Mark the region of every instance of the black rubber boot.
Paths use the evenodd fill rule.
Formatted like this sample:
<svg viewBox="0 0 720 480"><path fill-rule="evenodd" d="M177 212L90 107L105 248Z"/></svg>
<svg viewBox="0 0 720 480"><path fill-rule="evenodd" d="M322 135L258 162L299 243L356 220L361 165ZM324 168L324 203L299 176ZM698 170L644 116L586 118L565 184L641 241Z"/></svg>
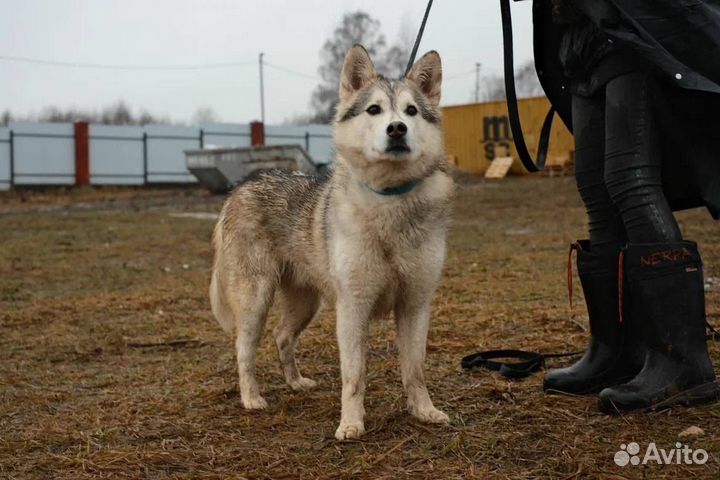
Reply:
<svg viewBox="0 0 720 480"><path fill-rule="evenodd" d="M669 244L630 245L623 253L626 279L624 304L634 321L639 321L646 350L644 365L640 373L628 383L605 389L599 394L599 409L607 414L637 409L662 409L676 404L693 405L719 400L720 392L707 350L704 287L701 259L695 243L686 241Z"/></svg>
<svg viewBox="0 0 720 480"><path fill-rule="evenodd" d="M633 323L628 319L625 323L621 323L619 317L618 261L619 251L598 253L591 251L587 241L580 241L573 245L577 252L577 267L587 305L591 337L589 347L582 358L572 366L551 370L545 375L543 387L547 393L563 393L579 395L596 393L609 386L621 384L633 378L641 370L643 357L642 349L638 344L638 335L632 331Z"/></svg>

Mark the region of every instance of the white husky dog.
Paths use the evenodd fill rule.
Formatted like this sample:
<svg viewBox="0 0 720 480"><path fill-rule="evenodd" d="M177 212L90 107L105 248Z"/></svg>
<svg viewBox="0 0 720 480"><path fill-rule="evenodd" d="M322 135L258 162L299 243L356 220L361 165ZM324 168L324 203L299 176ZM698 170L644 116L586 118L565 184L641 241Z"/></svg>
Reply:
<svg viewBox="0 0 720 480"><path fill-rule="evenodd" d="M322 300L335 307L342 376L342 409L337 439L357 438L364 433L364 404L368 324L372 319L393 312L396 322L401 374L410 413L425 422L448 423L448 416L434 407L427 390L423 372L432 298L440 277L446 250L446 234L454 185L446 170L439 104L442 72L439 54L431 51L418 60L404 79L388 80L377 73L364 47L354 46L347 54L342 71L334 134L337 155L336 168L323 178L272 171L259 174L236 189L224 205L213 236L215 258L210 291L212 309L221 326L235 338L241 398L245 409L261 409L267 407L255 377L256 351L273 298L277 292L283 314L275 330L275 338L286 381L292 389L312 388L315 382L301 375L295 362L295 349L300 333L314 317Z"/></svg>

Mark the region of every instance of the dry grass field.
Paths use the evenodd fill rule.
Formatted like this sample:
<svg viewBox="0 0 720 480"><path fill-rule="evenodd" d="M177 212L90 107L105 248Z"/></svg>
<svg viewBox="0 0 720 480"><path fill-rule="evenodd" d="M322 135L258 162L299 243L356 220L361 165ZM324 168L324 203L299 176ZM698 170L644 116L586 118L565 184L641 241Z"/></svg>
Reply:
<svg viewBox="0 0 720 480"><path fill-rule="evenodd" d="M148 478L370 478L507 479L544 478L720 478L720 405L617 417L598 414L593 397L545 396L541 390L542 373L521 381L509 381L487 371L462 372L460 357L481 349L512 347L548 352L582 348L587 337L583 304L569 312L565 279L567 245L585 232L584 213L571 178L511 178L497 182L474 182L459 189L444 277L435 299L426 373L437 406L453 417L449 427L424 426L405 413L390 319L372 325L368 374L366 436L359 441L337 443L333 435L339 416L339 367L332 312L326 309L300 340L299 359L306 375L319 381L318 389L294 394L284 385L270 334L265 336L259 356L258 374L270 407L264 412L245 412L240 406L232 345L211 316L207 298L212 220L178 213L218 211L224 198L196 189L99 189L19 191L0 193L0 478L21 479ZM659 448L673 448L679 433L691 425L703 428L705 435L684 442L710 452L706 465L616 466L612 458L624 442L656 443ZM707 277L720 277L720 227L703 210L679 214L687 238L698 240L705 257ZM709 321L720 326L720 281L708 286ZM720 364L720 344L714 343L710 350L716 369ZM277 319L274 309L268 327Z"/></svg>

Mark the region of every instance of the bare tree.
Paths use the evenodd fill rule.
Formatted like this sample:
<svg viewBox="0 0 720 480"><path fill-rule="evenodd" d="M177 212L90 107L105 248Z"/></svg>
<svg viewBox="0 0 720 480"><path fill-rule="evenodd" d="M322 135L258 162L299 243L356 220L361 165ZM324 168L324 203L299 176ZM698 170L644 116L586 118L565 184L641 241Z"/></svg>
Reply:
<svg viewBox="0 0 720 480"><path fill-rule="evenodd" d="M71 108L67 110L61 110L54 106L49 106L44 108L43 108L38 118L39 121L52 122L71 122L81 120L89 120L92 115L79 111L75 108Z"/></svg>
<svg viewBox="0 0 720 480"><path fill-rule="evenodd" d="M320 52L321 64L318 70L323 82L313 91L311 99L311 108L313 112L310 119L315 123L329 123L333 116L338 99L339 78L344 58L348 50L355 44L361 44L367 49L369 54L376 62L379 71L389 77L399 78L403 73L409 54L407 47L401 42L389 48L384 35L380 32L380 22L362 10L345 14L337 28L333 31L333 36L325 42Z"/></svg>
<svg viewBox="0 0 720 480"><path fill-rule="evenodd" d="M143 110L138 118L137 123L140 125L147 125L149 124L158 123L158 121L152 114L145 110Z"/></svg>
<svg viewBox="0 0 720 480"><path fill-rule="evenodd" d="M404 75L407 64L410 54L410 49L404 45L396 44L388 49L381 58L378 68L386 77L395 79L400 78Z"/></svg>
<svg viewBox="0 0 720 480"><path fill-rule="evenodd" d="M54 106L50 106L43 108L40 114L35 117L24 117L22 118L29 121L52 122L66 122L87 121L92 123L96 123L114 125L143 125L153 123L172 123L169 118L155 116L143 109L138 117L135 116L129 106L122 100L101 109L99 113L96 111L86 111L75 108L61 109ZM9 120L16 118L7 110L0 121Z"/></svg>
<svg viewBox="0 0 720 480"><path fill-rule="evenodd" d="M410 55L412 46L415 40L415 34L414 27L410 21L406 18L402 23L399 30L397 38L393 45L389 47L379 59L378 67L382 74L389 78L398 79L404 75Z"/></svg>
<svg viewBox="0 0 720 480"><path fill-rule="evenodd" d="M8 109L4 110L1 116L0 117L0 125L5 126L7 126L13 119L12 113Z"/></svg>
<svg viewBox="0 0 720 480"><path fill-rule="evenodd" d="M519 69L515 73L516 88L518 97L523 98L541 96L545 95L540 83L532 60L530 60L521 65Z"/></svg>
<svg viewBox="0 0 720 480"><path fill-rule="evenodd" d="M121 100L116 103L102 109L101 118L101 123L113 125L127 125L136 124L137 122L134 118L129 108L124 101Z"/></svg>
<svg viewBox="0 0 720 480"><path fill-rule="evenodd" d="M221 120L219 116L210 106L203 106L196 109L191 119L191 124L195 125L217 123Z"/></svg>
<svg viewBox="0 0 720 480"><path fill-rule="evenodd" d="M324 43L320 53L322 63L318 70L322 83L313 91L311 99L311 106L314 112L313 120L319 123L329 123L332 118L334 109L338 99L338 89L340 72L346 52L355 44L361 44L367 49L371 56L375 56L385 45L385 38L380 31L380 22L372 18L368 13L361 11L344 14L339 26L333 31L333 36Z"/></svg>
<svg viewBox="0 0 720 480"><path fill-rule="evenodd" d="M525 98L545 95L539 81L535 69L533 61L529 60L521 65L515 72L515 79L516 93L518 98ZM481 78L481 85L482 89L481 96L481 100L486 101L497 101L505 99L504 75L488 75Z"/></svg>
<svg viewBox="0 0 720 480"><path fill-rule="evenodd" d="M500 75L486 75L480 77L480 101L489 102L494 101L505 100L505 95L504 78ZM474 88L471 95L472 101L475 101Z"/></svg>

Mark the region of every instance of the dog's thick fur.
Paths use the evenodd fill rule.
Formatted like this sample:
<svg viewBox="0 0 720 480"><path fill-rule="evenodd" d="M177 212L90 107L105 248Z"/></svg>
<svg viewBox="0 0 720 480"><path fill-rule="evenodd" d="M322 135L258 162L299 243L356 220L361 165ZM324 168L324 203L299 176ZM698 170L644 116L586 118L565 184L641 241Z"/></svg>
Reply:
<svg viewBox="0 0 720 480"><path fill-rule="evenodd" d="M433 406L425 384L423 369L431 303L444 260L453 183L446 170L439 108L441 76L440 56L433 51L420 58L405 79L389 81L377 74L365 49L357 45L348 52L341 75L340 100L335 121L336 166L327 177L320 178L279 171L262 172L236 189L225 203L214 233L215 258L210 289L211 308L220 325L235 338L241 398L244 408L261 409L267 405L260 392L255 376L256 351L269 309L276 293L283 313L274 334L286 381L292 389L308 389L316 384L299 373L294 354L299 334L313 319L322 301L335 306L342 376L342 410L337 439L355 438L363 434L366 346L369 320L391 312L395 314L402 380L410 413L425 422L448 423L448 416ZM401 139L391 138L390 123L403 122L408 129Z"/></svg>

